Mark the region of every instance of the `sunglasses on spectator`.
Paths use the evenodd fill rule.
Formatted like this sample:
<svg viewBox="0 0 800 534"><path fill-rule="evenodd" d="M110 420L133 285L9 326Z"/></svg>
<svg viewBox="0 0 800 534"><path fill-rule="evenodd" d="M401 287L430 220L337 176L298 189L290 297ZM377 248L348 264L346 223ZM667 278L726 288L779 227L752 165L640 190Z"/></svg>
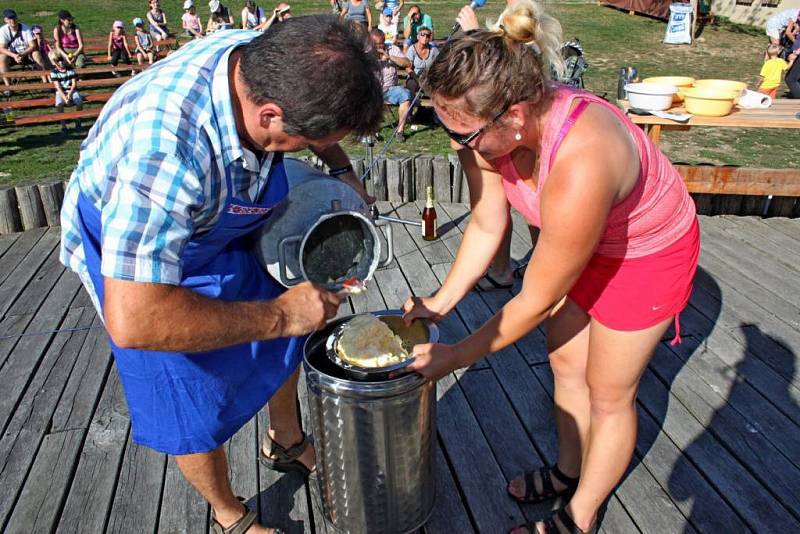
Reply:
<svg viewBox="0 0 800 534"><path fill-rule="evenodd" d="M431 37L432 34L430 33L426 33L422 32L424 33L418 33L418 36L423 37Z"/></svg>
<svg viewBox="0 0 800 534"><path fill-rule="evenodd" d="M451 139L460 145L466 147L476 139L491 125L495 122L507 111L508 107L506 107L483 125L482 127L472 132L464 134L453 131L446 127L440 118L439 123L442 128Z"/></svg>

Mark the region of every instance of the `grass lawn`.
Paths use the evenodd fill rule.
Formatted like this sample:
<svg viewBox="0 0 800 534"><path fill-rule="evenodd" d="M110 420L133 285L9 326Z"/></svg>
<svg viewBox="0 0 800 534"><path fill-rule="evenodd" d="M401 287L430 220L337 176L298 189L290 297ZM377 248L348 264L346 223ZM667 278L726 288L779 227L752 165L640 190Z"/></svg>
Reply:
<svg viewBox="0 0 800 534"><path fill-rule="evenodd" d="M616 76L620 65L635 65L643 77L659 75L690 75L700 78L723 78L747 81L752 89L760 68L766 38L760 29L728 24L706 28L695 46L668 46L661 43L665 29L665 23L590 3L563 2L549 4L549 9L562 22L565 38L580 37L590 65L585 77L587 89L612 99L616 96ZM757 130L695 128L687 132L664 132L661 146L673 161L785 168L800 166L800 150L796 149L797 133L763 129ZM62 135L59 125L0 129L0 187L55 178L67 179L78 158L79 146L85 131ZM11 3L25 24L41 24L50 36L59 9L68 8L86 36L106 36L114 19L123 19L129 27L133 17L144 15L144 1L92 0L59 3L40 0L17 0ZM393 143L388 155L412 155L420 153L446 154L449 150L448 140L442 132L434 129L424 129L417 132L408 132L406 144ZM423 10L432 15L439 37L444 36L463 1L445 0L420 1ZM328 11L328 1L295 0L291 3L294 15ZM179 28L182 0L161 0L172 29ZM482 17L495 17L505 3L499 0L482 9ZM364 145L347 143L347 148L352 155L364 154ZM205 20L208 10L204 1L199 0L199 13ZM229 3L237 17L244 2ZM383 133L387 138L391 128L388 114ZM269 10L273 4L259 3Z"/></svg>

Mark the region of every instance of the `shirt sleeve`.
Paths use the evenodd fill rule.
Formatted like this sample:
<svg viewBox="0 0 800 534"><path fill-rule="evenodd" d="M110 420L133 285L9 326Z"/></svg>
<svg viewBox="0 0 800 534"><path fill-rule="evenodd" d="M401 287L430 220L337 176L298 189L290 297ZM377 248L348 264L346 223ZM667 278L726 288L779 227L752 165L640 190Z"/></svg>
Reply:
<svg viewBox="0 0 800 534"><path fill-rule="evenodd" d="M0 45L1 45L7 48L10 41L11 35L10 30L7 25L0 28Z"/></svg>
<svg viewBox="0 0 800 534"><path fill-rule="evenodd" d="M104 276L117 279L178 285L182 279L181 254L194 229L193 214L203 205L203 191L201 182L196 172L176 155L155 150L142 153L135 150L123 157L117 165L117 173L108 201L102 210L102 260L101 271Z"/></svg>

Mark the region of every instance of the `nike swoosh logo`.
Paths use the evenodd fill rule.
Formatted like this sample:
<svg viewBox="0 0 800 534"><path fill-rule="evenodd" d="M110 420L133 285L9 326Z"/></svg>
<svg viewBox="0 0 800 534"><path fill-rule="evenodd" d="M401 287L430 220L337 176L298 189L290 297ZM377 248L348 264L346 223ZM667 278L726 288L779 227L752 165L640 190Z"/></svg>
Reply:
<svg viewBox="0 0 800 534"><path fill-rule="evenodd" d="M652 306L651 309L653 311L657 311L662 308L663 308L663 304L662 306Z"/></svg>

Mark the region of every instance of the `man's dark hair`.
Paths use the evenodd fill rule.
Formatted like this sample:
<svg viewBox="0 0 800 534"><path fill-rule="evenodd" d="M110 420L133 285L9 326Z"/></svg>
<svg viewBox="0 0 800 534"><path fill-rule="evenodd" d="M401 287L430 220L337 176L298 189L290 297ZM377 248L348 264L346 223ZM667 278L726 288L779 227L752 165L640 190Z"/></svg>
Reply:
<svg viewBox="0 0 800 534"><path fill-rule="evenodd" d="M365 35L346 22L341 22L337 16L316 16L293 17L271 27L241 49L241 74L248 91L248 97L256 103L273 102L284 111L285 133L313 139L320 139L340 130L346 130L358 135L366 135L377 131L382 120L383 102L377 59L366 52L367 46Z"/></svg>

